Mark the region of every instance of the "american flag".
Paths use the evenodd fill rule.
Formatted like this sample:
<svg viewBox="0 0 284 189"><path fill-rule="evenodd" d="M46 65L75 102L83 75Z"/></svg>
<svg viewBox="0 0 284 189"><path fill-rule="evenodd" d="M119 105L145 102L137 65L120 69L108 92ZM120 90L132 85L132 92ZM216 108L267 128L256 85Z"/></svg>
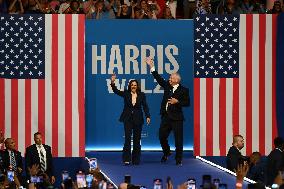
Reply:
<svg viewBox="0 0 284 189"><path fill-rule="evenodd" d="M6 137L11 137L15 139L18 150L24 153L27 146L33 144L33 134L38 131L44 134L44 142L52 147L53 155L61 157L73 157L84 156L85 150L85 126L84 103L84 56L85 40L84 42L85 19L84 15L0 15L0 78L0 121L0 128L4 133Z"/></svg>
<svg viewBox="0 0 284 189"><path fill-rule="evenodd" d="M194 112L194 154L202 156L222 156L226 155L232 143L232 139L233 135L240 134L245 138L245 146L242 151L242 155L249 155L254 151L259 151L261 154L266 155L272 150L274 137L277 136L276 113L275 81L276 51L276 15L246 15L198 15L194 20Z"/></svg>

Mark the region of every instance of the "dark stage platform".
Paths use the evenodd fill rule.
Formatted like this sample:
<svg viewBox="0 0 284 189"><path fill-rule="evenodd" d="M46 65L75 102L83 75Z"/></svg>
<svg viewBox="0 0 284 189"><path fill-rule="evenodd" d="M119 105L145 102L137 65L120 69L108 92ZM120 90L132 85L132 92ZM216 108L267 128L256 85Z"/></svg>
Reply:
<svg viewBox="0 0 284 189"><path fill-rule="evenodd" d="M202 181L202 175L206 174L210 174L213 180L215 177L220 179L221 183L225 183L228 185L228 189L235 188L235 176L229 174L216 168L209 165L197 159L193 156L192 152L185 152L184 155L183 166L175 166L174 152L170 157L167 163L163 164L160 163L160 159L163 153L159 152L142 152L141 161L140 165L136 165L124 166L121 161L122 152L87 152L86 155L88 157L94 157L98 159L98 164L102 171L117 185L118 185L124 181L124 175L131 174L131 182L134 184L144 185L148 188L153 188L153 179L157 178L161 178L165 182L167 177L170 176L174 184L174 188L178 188L176 186L184 182L189 178L196 178L198 189ZM248 183L246 181L244 189Z"/></svg>

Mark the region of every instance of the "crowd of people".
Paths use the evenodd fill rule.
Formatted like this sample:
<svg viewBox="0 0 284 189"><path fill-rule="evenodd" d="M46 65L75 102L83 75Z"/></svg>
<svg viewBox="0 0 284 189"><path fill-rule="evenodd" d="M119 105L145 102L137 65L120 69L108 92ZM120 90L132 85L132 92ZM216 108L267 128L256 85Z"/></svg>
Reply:
<svg viewBox="0 0 284 189"><path fill-rule="evenodd" d="M69 175L68 171L64 171L64 174L62 173L65 177L63 178L55 178L54 174L54 170L53 159L51 151L51 147L47 145L42 143L42 134L37 131L34 135L34 144L26 148L24 163L23 163L22 153L16 150L15 141L13 138L6 138L6 140L1 132L0 135L0 142L1 146L0 155L0 189L4 189L8 188L15 189L20 188L39 189L51 189L55 187L54 186L56 179L59 179L61 184L60 187L63 189L75 189L84 187L96 189L101 188L109 189L114 188L113 184L109 182L101 172L99 168L90 168L87 173L86 170L78 170L76 175L77 179L72 178Z"/></svg>
<svg viewBox="0 0 284 189"><path fill-rule="evenodd" d="M281 182L284 178L283 179L284 167L284 140L280 137L274 138L274 145L275 147L266 158L262 157L261 153L257 152L253 152L250 156L242 156L241 151L240 151L244 146L244 138L240 135L235 135L233 138L233 142L231 147L228 152L227 157L227 168L232 171L238 173L239 166L248 167L245 176L255 181L264 185L272 186L276 183L278 187L282 184Z"/></svg>
<svg viewBox="0 0 284 189"><path fill-rule="evenodd" d="M0 163L1 167L0 176L0 188L18 188L22 186L32 189L41 188L52 188L56 178L54 177L52 160L51 147L42 143L42 134L38 132L34 134L34 140L35 144L27 147L25 155L25 167L23 167L23 162L21 152L17 151L15 146L15 142L13 138L6 138L6 140L1 132L0 137L0 143L4 144L5 148L0 151ZM267 157L263 158L259 152L253 152L249 157L241 155L241 150L244 146L244 138L240 135L234 135L232 145L227 154L227 169L228 169L236 173L236 189L243 189L244 176L257 182L258 183L248 185L248 189L263 189L267 186L272 186L272 188L284 188L284 180L283 176L284 170L284 139L278 137L274 139L274 145L275 147ZM94 169L90 169L88 173L85 173L81 171L76 175L81 174L85 177L85 184L79 183L68 176L61 182L61 188L66 189L66 188L75 189L79 188L106 189L115 188L112 184L108 182L98 168ZM141 189L141 186L136 185L129 183L122 183L118 188L125 189ZM211 175L210 177L210 183L202 188L205 189L216 189L216 183L211 181ZM171 180L167 180L166 187L167 189L171 189L175 188L172 184ZM181 189L188 188L188 181L179 185L178 188Z"/></svg>
<svg viewBox="0 0 284 189"><path fill-rule="evenodd" d="M20 152L16 150L14 138L6 138L6 140L1 132L0 137L0 143L4 144L5 148L0 151L0 169L0 188L18 188L22 186L32 189L37 188L52 188L56 178L54 177L52 160L51 147L42 143L42 134L38 132L34 134L34 144L26 148L25 157L25 167L23 167L23 160ZM253 152L249 157L241 155L241 150L244 146L244 138L240 135L234 135L232 145L227 154L227 169L228 169L236 173L236 189L241 189L243 185L244 176L257 182L256 184L250 184L247 188L256 189L262 189L266 186L272 186L272 188L284 188L284 139L278 137L274 139L274 145L275 147L267 157L263 158L259 152ZM88 173L80 172L76 175L80 174L84 175L85 181L85 184L81 185L68 176L62 181L61 188L68 188L76 189L81 187L94 189L101 188L107 189L115 187L110 183L108 182L98 168L96 169L90 169ZM140 188L142 187L129 183L122 183L118 188L125 189L133 189ZM202 189L216 189L216 183L212 182L212 183ZM172 189L174 188L170 180L166 183L167 189ZM179 189L188 188L188 182L180 184Z"/></svg>
<svg viewBox="0 0 284 189"><path fill-rule="evenodd" d="M261 14L265 13L272 14L277 14L283 12L283 2L280 0L275 0L273 7L269 7L264 0L187 0L180 1L175 0L0 0L0 13L21 14L43 14L85 14L87 19L184 19L193 18L195 14Z"/></svg>
<svg viewBox="0 0 284 189"><path fill-rule="evenodd" d="M242 135L234 135L232 145L230 148L227 155L226 161L227 165L227 169L235 173L236 173L236 182L235 189L241 189L245 188L243 183L245 177L257 182L253 184L248 184L247 189L265 189L267 186L273 189L284 189L284 139L280 137L274 138L274 148L267 157L262 157L261 153L257 152L253 152L250 156L244 156L241 154L241 150L244 146L244 139ZM211 180L211 175L203 175L202 183L197 183L202 185L201 189L215 189L222 188L221 185L227 186L227 184L220 184L220 179ZM129 183L122 183L120 186L121 189L139 189L142 188L138 185ZM192 187L191 183L192 182L188 181L180 184L177 188L180 189L199 188L196 182L194 182L196 187ZM170 180L167 179L166 188L171 189L175 188ZM205 184L204 177L209 177L209 184L206 180L206 187ZM218 182L214 181L218 180Z"/></svg>

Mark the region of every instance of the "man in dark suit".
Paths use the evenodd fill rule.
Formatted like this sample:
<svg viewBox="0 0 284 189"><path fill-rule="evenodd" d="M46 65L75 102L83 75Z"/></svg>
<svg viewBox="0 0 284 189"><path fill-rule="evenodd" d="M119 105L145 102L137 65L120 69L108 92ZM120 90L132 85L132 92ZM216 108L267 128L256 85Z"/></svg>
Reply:
<svg viewBox="0 0 284 189"><path fill-rule="evenodd" d="M233 142L231 147L230 148L228 152L226 161L227 163L227 169L232 170L230 171L236 172L237 168L238 168L238 164L242 164L249 159L246 158L248 157L242 156L242 155L240 151L244 146L244 141L243 136L239 135L235 135L233 138Z"/></svg>
<svg viewBox="0 0 284 189"><path fill-rule="evenodd" d="M167 81L162 78L155 69L153 59L148 57L146 62L150 68L151 73L159 84L164 89L164 93L162 101L160 110L161 118L161 123L159 131L159 137L161 146L163 150L163 154L161 162L167 162L168 157L171 153L170 151L170 147L167 140L170 133L173 129L175 139L176 155L175 157L177 165L182 165L183 149L183 125L184 117L183 113L182 108L190 105L189 92L188 88L183 87L180 83L181 79L180 74L176 73L171 74L169 80Z"/></svg>
<svg viewBox="0 0 284 189"><path fill-rule="evenodd" d="M46 174L49 178L51 183L53 184L55 182L55 178L53 174L53 167L52 158L51 147L42 143L42 134L38 132L34 134L34 138L35 144L32 145L26 148L25 162L26 168L26 172L28 176L30 171L29 171L32 167L33 165L37 165L39 168L39 172Z"/></svg>
<svg viewBox="0 0 284 189"><path fill-rule="evenodd" d="M284 140L280 137L278 137L274 139L274 143L275 149L273 149L267 158L267 185L271 186L273 184L274 180L278 174L279 172L284 170L284 152L283 154L284 146Z"/></svg>
<svg viewBox="0 0 284 189"><path fill-rule="evenodd" d="M5 145L6 149L2 151L2 155L3 167L6 171L8 170L12 170L16 173L19 178L23 170L23 166L21 152L17 151L16 148L14 139L10 138L7 138L5 141Z"/></svg>

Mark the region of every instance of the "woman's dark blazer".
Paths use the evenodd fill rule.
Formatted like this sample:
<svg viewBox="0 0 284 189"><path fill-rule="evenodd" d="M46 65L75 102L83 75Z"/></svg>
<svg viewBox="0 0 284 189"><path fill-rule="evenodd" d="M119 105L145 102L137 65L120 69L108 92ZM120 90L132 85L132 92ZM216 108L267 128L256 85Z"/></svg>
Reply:
<svg viewBox="0 0 284 189"><path fill-rule="evenodd" d="M133 107L132 101L132 97L131 92L127 91L128 90L122 91L118 90L115 84L111 84L112 89L114 93L124 98L124 106L123 111L120 117L119 121L121 122L125 122L130 120L131 118L135 124L138 125L143 125L144 122L142 108L142 106L145 114L146 119L147 118L150 118L150 115L148 105L147 105L145 93L141 92L137 93L137 96L136 103Z"/></svg>

